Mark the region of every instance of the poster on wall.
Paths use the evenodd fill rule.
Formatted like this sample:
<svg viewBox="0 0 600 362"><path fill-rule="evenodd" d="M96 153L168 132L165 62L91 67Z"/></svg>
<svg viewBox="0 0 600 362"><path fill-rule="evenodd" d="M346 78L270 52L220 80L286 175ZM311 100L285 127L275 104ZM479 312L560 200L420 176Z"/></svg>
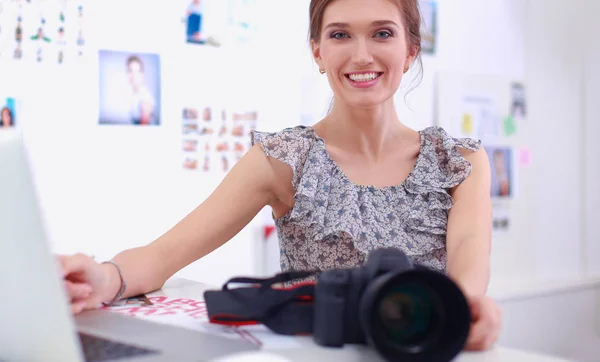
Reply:
<svg viewBox="0 0 600 362"><path fill-rule="evenodd" d="M187 170L205 172L228 172L231 168L248 150L250 146L250 133L255 130L258 117L258 111L233 111L208 105L197 107L183 108L182 113L182 134L183 168Z"/></svg>
<svg viewBox="0 0 600 362"><path fill-rule="evenodd" d="M491 170L491 183L490 194L492 201L493 212L492 227L494 235L504 234L510 232L511 222L510 201L516 197L517 191L517 171L515 150L509 146L494 146L486 145L484 147L488 156Z"/></svg>
<svg viewBox="0 0 600 362"><path fill-rule="evenodd" d="M229 44L243 44L251 42L256 34L259 12L257 0L186 0L182 3L184 15L182 21L184 25L185 41L189 44L217 47Z"/></svg>
<svg viewBox="0 0 600 362"><path fill-rule="evenodd" d="M420 0L419 3L422 16L422 23L421 30L422 40L421 44L422 48L422 52L429 54L433 54L436 50L437 28L437 0Z"/></svg>
<svg viewBox="0 0 600 362"><path fill-rule="evenodd" d="M457 136L480 139L484 139L490 137L498 137L500 129L500 118L496 103L493 97L484 93L472 93L470 94L465 94L462 99L462 112L460 128Z"/></svg>
<svg viewBox="0 0 600 362"><path fill-rule="evenodd" d="M161 104L160 99L160 58L158 54L125 52L121 51L101 50L99 54L99 125L124 125L147 126L160 125Z"/></svg>
<svg viewBox="0 0 600 362"><path fill-rule="evenodd" d="M84 54L85 45L84 30L84 1L67 0L41 1L17 1L4 1L0 15L0 58L18 61L45 64L60 64L78 61Z"/></svg>

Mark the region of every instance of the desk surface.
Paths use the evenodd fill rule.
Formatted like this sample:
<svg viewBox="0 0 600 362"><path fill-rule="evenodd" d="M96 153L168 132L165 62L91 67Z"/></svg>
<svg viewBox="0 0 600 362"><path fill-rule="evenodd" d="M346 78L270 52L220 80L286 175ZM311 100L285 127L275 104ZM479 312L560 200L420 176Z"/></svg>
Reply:
<svg viewBox="0 0 600 362"><path fill-rule="evenodd" d="M255 352L239 355L233 355L220 359L221 362L248 361L297 361L320 360L343 360L348 362L357 361L376 361L381 360L372 349L363 346L347 345L342 348L326 348L316 345L311 337L289 337L294 339L303 347L284 349L280 348L272 349L266 347L260 352ZM560 358L495 346L492 350L484 352L462 352L454 362L506 362L511 361L530 362L565 362L566 360ZM162 289L147 296L165 296L173 298L185 298L203 300L203 291L215 288L212 286L184 279L170 279Z"/></svg>

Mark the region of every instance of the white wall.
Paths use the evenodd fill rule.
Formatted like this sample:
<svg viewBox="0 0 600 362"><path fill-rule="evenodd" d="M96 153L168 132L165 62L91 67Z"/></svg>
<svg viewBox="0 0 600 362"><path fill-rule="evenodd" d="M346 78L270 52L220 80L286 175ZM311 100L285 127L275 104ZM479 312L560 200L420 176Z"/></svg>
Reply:
<svg viewBox="0 0 600 362"><path fill-rule="evenodd" d="M584 88L583 110L584 109L583 151L585 155L584 168L584 214L585 256L587 273L600 279L600 229L598 225L600 218L600 188L598 184L600 177L600 142L597 141L600 134L600 83L600 42L595 40L600 31L600 23L596 22L596 17L600 12L600 2L593 0L586 0L586 9L583 13L584 19L581 23L583 31L584 73L583 72Z"/></svg>

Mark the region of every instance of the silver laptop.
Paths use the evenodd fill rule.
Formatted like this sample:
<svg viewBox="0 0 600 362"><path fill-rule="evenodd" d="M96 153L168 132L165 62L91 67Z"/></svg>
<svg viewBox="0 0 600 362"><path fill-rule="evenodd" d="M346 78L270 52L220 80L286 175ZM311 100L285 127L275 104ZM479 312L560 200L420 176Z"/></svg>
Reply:
<svg viewBox="0 0 600 362"><path fill-rule="evenodd" d="M257 350L257 347L246 342L152 322L103 310L87 311L73 318L54 257L47 242L21 130L0 130L0 296L0 361L52 362L107 361L205 361L240 352Z"/></svg>

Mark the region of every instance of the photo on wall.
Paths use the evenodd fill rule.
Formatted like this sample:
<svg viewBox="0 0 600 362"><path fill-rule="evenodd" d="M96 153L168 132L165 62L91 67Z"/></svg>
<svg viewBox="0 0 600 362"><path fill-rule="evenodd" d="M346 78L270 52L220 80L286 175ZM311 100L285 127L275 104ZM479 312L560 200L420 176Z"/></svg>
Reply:
<svg viewBox="0 0 600 362"><path fill-rule="evenodd" d="M513 159L513 151L510 147L504 146L484 146L490 163L491 171L491 197L498 199L508 199L514 197L516 184L515 179L515 169Z"/></svg>
<svg viewBox="0 0 600 362"><path fill-rule="evenodd" d="M184 25L185 39L186 43L190 44L214 47L218 47L229 44L236 45L248 44L253 41L257 32L257 28L260 8L257 0L180 0L183 11L182 21Z"/></svg>
<svg viewBox="0 0 600 362"><path fill-rule="evenodd" d="M215 35L210 33L210 27L207 31L207 0L188 0L188 4L186 8L184 21L186 28L186 42L194 44L205 45L220 46L220 42Z"/></svg>
<svg viewBox="0 0 600 362"><path fill-rule="evenodd" d="M437 27L437 0L420 0L419 3L422 15L422 24L421 28L422 42L422 52L426 53L431 54L435 53L436 49Z"/></svg>
<svg viewBox="0 0 600 362"><path fill-rule="evenodd" d="M10 97L0 98L0 128L13 128L16 126L17 112L16 102L14 98Z"/></svg>
<svg viewBox="0 0 600 362"><path fill-rule="evenodd" d="M160 125L161 104L160 99L160 55L147 53L134 53L118 51L103 50L99 52L99 97L99 125L127 125L144 126Z"/></svg>
<svg viewBox="0 0 600 362"><path fill-rule="evenodd" d="M527 109L525 91L525 86L521 83L513 83L511 86L511 116L515 119L519 120L523 119L527 117Z"/></svg>

